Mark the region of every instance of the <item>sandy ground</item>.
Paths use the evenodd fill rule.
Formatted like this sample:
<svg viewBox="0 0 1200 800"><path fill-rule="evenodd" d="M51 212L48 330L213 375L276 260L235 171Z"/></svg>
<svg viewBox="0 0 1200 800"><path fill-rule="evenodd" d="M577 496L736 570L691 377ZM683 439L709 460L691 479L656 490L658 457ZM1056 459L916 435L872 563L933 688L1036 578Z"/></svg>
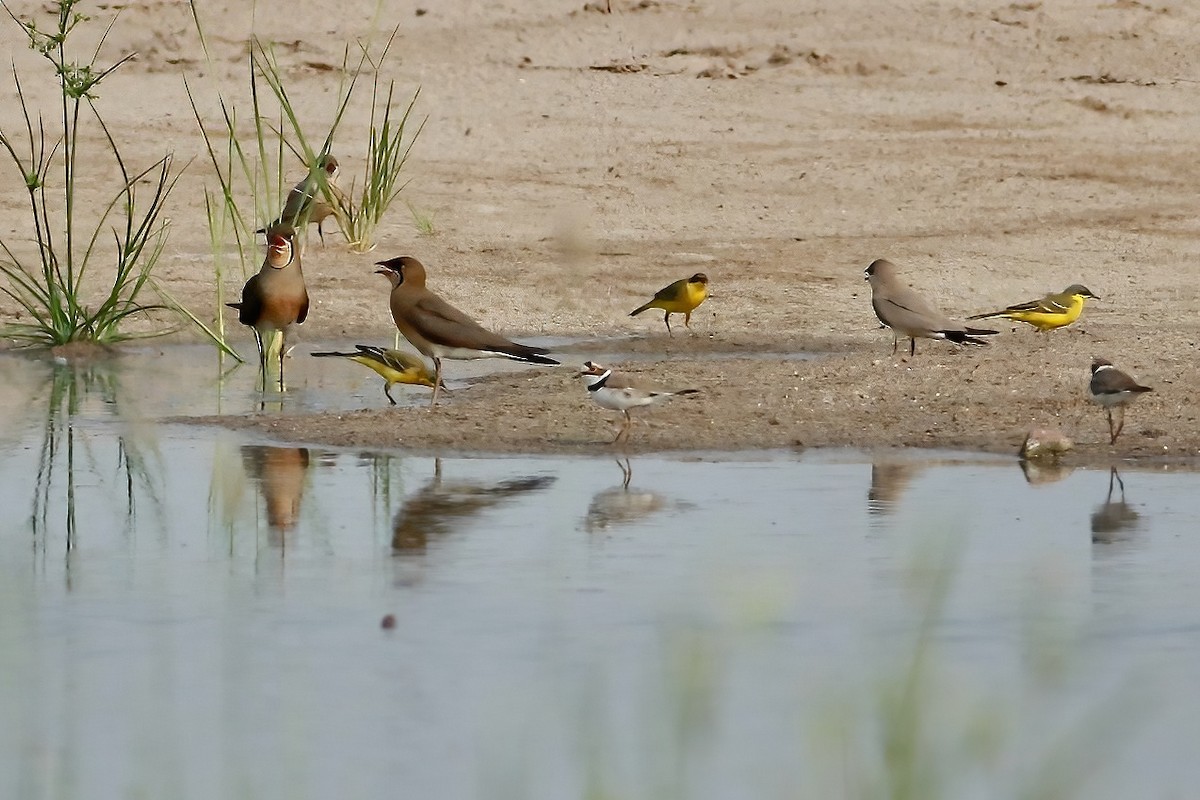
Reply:
<svg viewBox="0 0 1200 800"><path fill-rule="evenodd" d="M1200 231L1194 215L1200 175L1200 89L1192 55L1200 48L1200 7L1182 2L957 3L776 0L689 3L616 0L609 15L572 0L400 2L388 2L377 27L402 26L391 73L404 93L422 87L416 113L429 119L412 153L403 198L433 220L433 235L422 235L402 202L382 224L376 253L358 256L336 240L307 248L303 264L314 306L297 339L391 342L385 281L372 273L374 259L409 253L425 261L431 287L495 331L598 341L563 353L568 367L484 378L433 412L411 408L301 417L283 413L224 421L297 441L435 449L593 452L611 437L612 414L588 405L574 368L593 352L638 354L631 366L646 377L703 393L644 414L630 447L645 450L848 445L904 445L1014 450L1031 426L1058 425L1080 442L1078 458L1191 458L1200 449L1200 426L1191 399L1197 376ZM205 114L215 122L216 92L246 103L245 51L251 32L273 39L302 120L318 133L332 115L344 43L371 32L374 2L345 2L336 15L315 0L250 4L199 2L214 60L207 64L185 3L145 1L126 4L104 52L140 54L105 83L98 104L134 162L147 163L167 149L192 162L171 200L172 232L158 277L205 319L215 316L215 280L200 190L214 184L181 80L187 74ZM877 256L896 261L906 278L951 315L985 311L1082 282L1101 296L1074 327L1047 335L1005 323L991 347L966 350L924 341L913 360L891 356L891 334L876 325L861 270ZM1157 390L1131 408L1125 434L1110 449L1102 411L1083 404L1091 356L1104 355ZM693 318L693 333L667 338L659 315L626 316L657 288L702 269L715 293ZM347 179L363 167L366 109L354 108L334 143ZM0 231L7 240L28 238L19 183L11 169L3 172ZM41 67L11 24L2 27L25 81L35 88ZM98 157L81 190L93 205L111 189ZM0 124L6 132L20 124L9 81L1 81ZM234 344L252 353L248 331L234 330ZM827 354L808 362L780 356L800 352ZM241 274L226 277L226 292L239 292ZM15 3L18 15L43 4ZM115 5L91 9L105 19Z"/></svg>

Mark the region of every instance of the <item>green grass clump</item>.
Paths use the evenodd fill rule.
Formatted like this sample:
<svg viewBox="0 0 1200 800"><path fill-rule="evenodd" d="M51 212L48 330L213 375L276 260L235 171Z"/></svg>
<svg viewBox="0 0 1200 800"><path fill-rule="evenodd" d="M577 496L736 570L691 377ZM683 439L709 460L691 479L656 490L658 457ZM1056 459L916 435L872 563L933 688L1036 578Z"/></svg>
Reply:
<svg viewBox="0 0 1200 800"><path fill-rule="evenodd" d="M51 63L56 76L61 104L52 123L30 108L29 97L14 66L13 77L25 124L23 136L0 130L0 145L12 160L27 193L36 255L18 255L8 241L0 240L0 272L8 281L0 288L22 308L31 321L7 325L2 334L25 344L54 346L80 341L111 343L133 337L120 328L131 316L165 306L140 301L167 240L169 225L162 215L165 203L179 176L169 153L141 171L130 168L95 104L99 85L134 55L128 54L105 69L98 66L100 50L115 19L107 27L89 61L76 61L67 44L74 30L90 18L76 10L79 0L56 0L56 22L45 31L36 22L19 20L5 3L4 10L23 31L31 47ZM81 226L76 207L82 125L89 116L99 126L121 176L121 185L97 218ZM111 230L113 241L113 270L98 277L92 267L102 235ZM167 330L141 335L159 335Z"/></svg>

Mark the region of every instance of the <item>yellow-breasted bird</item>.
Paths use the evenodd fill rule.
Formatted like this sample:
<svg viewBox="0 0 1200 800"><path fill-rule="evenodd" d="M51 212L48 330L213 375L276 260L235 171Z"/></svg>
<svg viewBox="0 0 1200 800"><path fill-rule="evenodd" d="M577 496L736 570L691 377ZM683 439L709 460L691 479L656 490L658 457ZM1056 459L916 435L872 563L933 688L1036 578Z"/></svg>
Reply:
<svg viewBox="0 0 1200 800"><path fill-rule="evenodd" d="M652 300L631 312L629 316L635 316L653 307L664 311L664 318L668 331L672 335L669 318L672 313L683 313L685 317L685 327L690 328L690 315L708 296L708 277L703 273L697 273L689 278L676 281L658 291Z"/></svg>
<svg viewBox="0 0 1200 800"><path fill-rule="evenodd" d="M1062 292L1048 295L1040 299L1010 306L1002 310L968 317L969 320L996 318L1005 318L1030 324L1040 332L1045 332L1069 325L1080 316L1086 299L1101 299L1081 284L1073 284Z"/></svg>
<svg viewBox="0 0 1200 800"><path fill-rule="evenodd" d="M417 355L403 351L365 345L355 345L357 352L315 352L310 355L317 357L333 357L344 358L363 365L373 370L385 380L384 391L391 404L397 405L390 392L390 387L396 383L435 387L435 378L424 361Z"/></svg>

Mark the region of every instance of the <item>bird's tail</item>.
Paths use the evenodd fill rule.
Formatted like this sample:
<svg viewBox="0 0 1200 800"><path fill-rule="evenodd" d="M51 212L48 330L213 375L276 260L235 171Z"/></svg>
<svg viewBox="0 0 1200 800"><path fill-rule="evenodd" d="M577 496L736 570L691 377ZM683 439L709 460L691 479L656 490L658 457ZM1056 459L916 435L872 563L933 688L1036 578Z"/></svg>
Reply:
<svg viewBox="0 0 1200 800"><path fill-rule="evenodd" d="M700 393L700 390L691 388L673 391L672 394L677 395L687 395L696 394Z"/></svg>
<svg viewBox="0 0 1200 800"><path fill-rule="evenodd" d="M629 316L636 316L641 313L655 306L653 300L634 310L635 311L630 312Z"/></svg>
<svg viewBox="0 0 1200 800"><path fill-rule="evenodd" d="M235 303L225 303L226 306L236 310L241 310L243 304L240 301Z"/></svg>
<svg viewBox="0 0 1200 800"><path fill-rule="evenodd" d="M946 339L958 344L982 346L988 344L985 340L974 337L985 335L990 335L997 334L998 331L983 329L968 328L964 331L942 331Z"/></svg>
<svg viewBox="0 0 1200 800"><path fill-rule="evenodd" d="M352 358L362 354L360 353L326 352L314 352L309 355L315 357L335 357Z"/></svg>
<svg viewBox="0 0 1200 800"><path fill-rule="evenodd" d="M544 348L534 347L514 343L507 347L497 348L495 352L516 360L545 365L559 365L562 363L547 356L548 350Z"/></svg>
<svg viewBox="0 0 1200 800"><path fill-rule="evenodd" d="M1005 317L1009 314L1008 309L1000 311L974 315L966 317L967 320L980 320L985 319Z"/></svg>

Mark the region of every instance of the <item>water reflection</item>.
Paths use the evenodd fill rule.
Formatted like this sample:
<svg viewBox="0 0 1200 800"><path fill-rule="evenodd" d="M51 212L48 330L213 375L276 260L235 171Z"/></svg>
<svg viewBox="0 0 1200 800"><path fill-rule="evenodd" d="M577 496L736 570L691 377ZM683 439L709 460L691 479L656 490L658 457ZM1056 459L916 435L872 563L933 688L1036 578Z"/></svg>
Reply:
<svg viewBox="0 0 1200 800"><path fill-rule="evenodd" d="M1074 471L1073 467L1063 465L1052 459L1023 459L1019 462L1026 481L1031 485L1042 485L1057 482L1068 476Z"/></svg>
<svg viewBox="0 0 1200 800"><path fill-rule="evenodd" d="M522 477L493 482L457 480L444 482L442 475L442 459L436 458L434 475L425 485L403 501L393 520L392 533L392 549L395 554L423 554L430 543L462 526L465 520L505 501L527 493L544 489L554 483L557 477L544 475Z"/></svg>
<svg viewBox="0 0 1200 800"><path fill-rule="evenodd" d="M602 531L615 526L626 525L648 516L662 509L666 503L661 495L649 491L630 488L633 470L629 458L616 460L622 474L622 481L620 485L599 491L592 498L583 521L584 530L591 532Z"/></svg>
<svg viewBox="0 0 1200 800"><path fill-rule="evenodd" d="M1126 503L1123 481L1114 466L1110 470L1108 490L1105 501L1093 511L1090 518L1093 543L1108 544L1128 540L1140 525L1140 514ZM1114 483L1120 488L1120 499L1113 502Z"/></svg>
<svg viewBox="0 0 1200 800"><path fill-rule="evenodd" d="M276 546L283 546L287 532L294 528L300 516L300 509L310 462L310 453L307 448L254 445L242 445L241 452L243 466L247 474L258 487L265 506L269 530L269 542Z"/></svg>
<svg viewBox="0 0 1200 800"><path fill-rule="evenodd" d="M101 353L74 360L59 358L44 362L29 361L42 369L34 370L22 365L20 376L38 375L22 407L40 419L41 436L38 444L29 522L35 550L44 551L61 539L67 552L76 548L81 530L76 507L81 494L98 489L109 502L120 502L127 531L133 527L140 500L146 499L153 509L163 510L158 488L155 441L145 433L150 429L126 422L113 437L79 425L83 417L97 415L123 421L134 400L122 388L116 355Z"/></svg>
<svg viewBox="0 0 1200 800"><path fill-rule="evenodd" d="M872 463L871 470L871 483L868 492L867 510L870 515L888 515L894 513L899 504L900 498L915 475L924 469L926 465L909 461L901 461L879 460Z"/></svg>

